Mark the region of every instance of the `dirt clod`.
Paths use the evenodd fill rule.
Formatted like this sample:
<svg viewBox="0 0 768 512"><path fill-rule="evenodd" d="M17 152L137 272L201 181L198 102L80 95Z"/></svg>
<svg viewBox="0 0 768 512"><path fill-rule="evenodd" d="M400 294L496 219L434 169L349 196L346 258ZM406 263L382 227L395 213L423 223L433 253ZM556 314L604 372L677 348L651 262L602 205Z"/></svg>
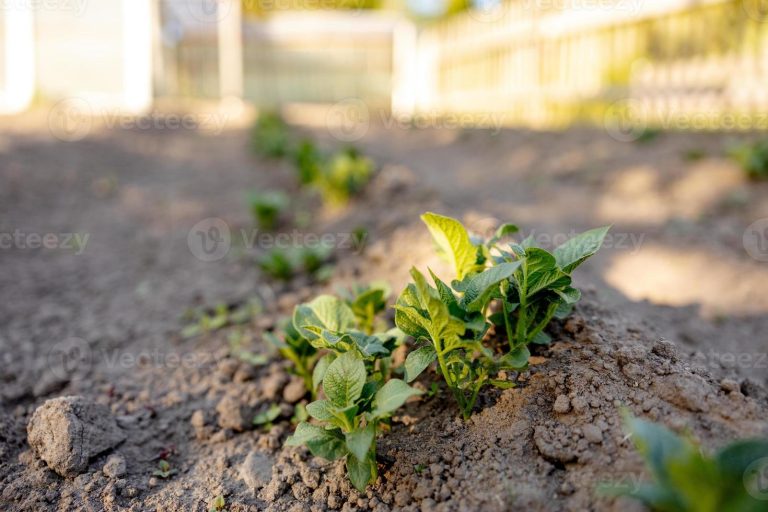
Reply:
<svg viewBox="0 0 768 512"><path fill-rule="evenodd" d="M125 433L120 429L106 406L89 401L79 396L70 396L48 400L35 411L27 427L29 444L41 458L59 475L67 477L75 477L86 469L91 458L121 443L126 437Z"/></svg>

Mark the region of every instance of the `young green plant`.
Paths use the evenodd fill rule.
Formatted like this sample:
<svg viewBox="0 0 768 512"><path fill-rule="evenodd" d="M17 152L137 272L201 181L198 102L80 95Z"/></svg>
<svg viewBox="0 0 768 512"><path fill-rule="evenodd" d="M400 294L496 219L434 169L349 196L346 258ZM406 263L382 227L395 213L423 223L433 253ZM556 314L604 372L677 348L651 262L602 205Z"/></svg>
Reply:
<svg viewBox="0 0 768 512"><path fill-rule="evenodd" d="M260 229L268 231L274 230L277 226L280 220L281 215L283 215L289 204L288 197L284 192L275 190L260 192L252 192L248 194L248 203L253 218L256 224Z"/></svg>
<svg viewBox="0 0 768 512"><path fill-rule="evenodd" d="M258 154L271 158L279 158L288 154L290 146L290 136L288 128L281 116L274 112L265 112L260 114L252 130L252 142L253 150Z"/></svg>
<svg viewBox="0 0 768 512"><path fill-rule="evenodd" d="M362 356L357 350L350 350L337 357L328 367L322 379L322 388L326 398L312 402L307 407L307 411L320 425L305 422L299 423L294 434L285 443L289 446L305 445L313 455L330 460L345 459L348 478L354 486L363 493L369 483L376 480L378 472L376 458L376 437L381 425L409 398L422 393L399 379L391 379L385 382L368 373Z"/></svg>
<svg viewBox="0 0 768 512"><path fill-rule="evenodd" d="M698 446L688 439L678 436L664 426L628 416L625 420L637 449L644 459L654 482L637 485L603 485L599 488L603 493L629 496L640 501L653 510L668 512L752 512L765 511L768 498L768 486L765 481L768 473L768 440L762 439L740 440L727 445L711 456L704 454Z"/></svg>

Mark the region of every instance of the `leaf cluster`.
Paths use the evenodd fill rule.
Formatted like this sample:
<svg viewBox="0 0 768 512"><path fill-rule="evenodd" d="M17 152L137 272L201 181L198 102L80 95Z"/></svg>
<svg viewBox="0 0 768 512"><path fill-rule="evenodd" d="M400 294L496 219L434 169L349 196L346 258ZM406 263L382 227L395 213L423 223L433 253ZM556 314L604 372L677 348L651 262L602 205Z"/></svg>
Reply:
<svg viewBox="0 0 768 512"><path fill-rule="evenodd" d="M377 477L376 448L375 438L385 420L411 397L422 393L399 379L384 380L380 374L372 373L359 350L349 350L336 357L324 370L321 381L325 398L307 404L307 413L320 424L300 422L295 432L285 443L290 446L306 445L313 455L330 460L344 459L349 479L356 488L362 491Z"/></svg>
<svg viewBox="0 0 768 512"><path fill-rule="evenodd" d="M325 281L332 273L333 267L330 263L333 251L331 247L323 244L308 246L293 246L286 248L275 247L260 255L256 261L262 272L274 279L284 281L289 281L299 274L303 273L320 282Z"/></svg>
<svg viewBox="0 0 768 512"><path fill-rule="evenodd" d="M313 454L331 460L344 458L350 480L361 491L377 476L375 437L390 415L410 397L421 393L401 380L392 378L392 352L403 340L402 333L395 329L376 332L377 327L386 327L377 316L385 309L389 290L385 283L374 283L365 287L355 286L341 298L329 295L322 295L294 309L291 325L295 334L293 350L297 349L296 340L302 341L300 347L311 354L313 367L310 376L308 364L302 362L306 381L314 397L320 388L325 397L307 404L306 411L318 424L301 421L286 445L306 445ZM296 363L295 358L284 345L280 352Z"/></svg>
<svg viewBox="0 0 768 512"><path fill-rule="evenodd" d="M505 224L488 240L472 239L464 226L455 219L427 212L422 216L440 252L453 266L456 276L449 286L430 271L434 286L430 285L424 275L416 269L410 270L413 280L397 299L395 321L401 330L415 339L419 347L408 355L405 365L406 379L410 382L433 362L437 360L440 372L457 401L465 419L470 415L480 389L487 384L510 388L514 383L496 378L500 370L525 368L530 354L528 348L529 343L550 343L544 329L553 317L565 315L581 294L571 286L571 272L600 248L608 228L601 228L578 235L557 248L551 253L535 245L532 239L502 244L502 240L520 231L515 225ZM490 326L506 335L506 341L493 347L485 344Z"/></svg>
<svg viewBox="0 0 768 512"><path fill-rule="evenodd" d="M253 218L256 224L260 229L270 231L276 228L280 219L284 214L289 205L289 201L287 196L284 192L277 190L270 190L261 192L250 192L247 197L250 210Z"/></svg>
<svg viewBox="0 0 768 512"><path fill-rule="evenodd" d="M258 154L270 158L280 158L287 155L290 150L290 134L287 125L279 114L275 112L265 112L260 114L252 130L251 138L253 151Z"/></svg>
<svg viewBox="0 0 768 512"><path fill-rule="evenodd" d="M763 139L750 143L746 143L732 147L729 151L730 156L741 166L747 177L753 180L759 180L768 179L768 139Z"/></svg>
<svg viewBox="0 0 768 512"><path fill-rule="evenodd" d="M653 481L634 486L624 485L603 486L602 490L613 494L630 496L642 502L653 510L667 512L754 512L766 510L765 499L768 488L765 483L768 461L768 440L752 439L733 442L710 456L703 453L698 446L688 439L677 435L664 426L628 416L625 421L632 435L636 448L643 457Z"/></svg>

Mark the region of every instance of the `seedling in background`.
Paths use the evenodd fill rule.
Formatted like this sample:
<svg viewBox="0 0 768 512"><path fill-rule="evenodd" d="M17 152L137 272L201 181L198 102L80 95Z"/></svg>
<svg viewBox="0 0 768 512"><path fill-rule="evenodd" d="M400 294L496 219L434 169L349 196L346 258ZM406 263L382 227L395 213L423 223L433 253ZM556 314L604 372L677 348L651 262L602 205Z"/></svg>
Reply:
<svg viewBox="0 0 768 512"><path fill-rule="evenodd" d="M184 317L193 321L184 327L181 333L182 337L186 339L216 331L225 327L247 323L262 309L261 303L256 299L251 299L244 304L240 305L230 305L223 303L219 303L212 309L193 309L186 312Z"/></svg>
<svg viewBox="0 0 768 512"><path fill-rule="evenodd" d="M248 202L250 210L256 224L260 229L268 231L274 230L277 226L281 217L289 205L288 197L281 191L272 190L263 192L251 192L248 196Z"/></svg>
<svg viewBox="0 0 768 512"><path fill-rule="evenodd" d="M264 333L265 339L273 345L278 351L282 357L292 362L292 372L299 377L303 379L307 392L311 392L314 397L313 374L313 370L318 357L318 350L305 338L295 329L291 320L289 319L283 321L281 337L269 332Z"/></svg>
<svg viewBox="0 0 768 512"><path fill-rule="evenodd" d="M176 469L172 469L168 461L163 459L161 459L158 463L157 469L153 471L153 475L160 478L167 479L177 473Z"/></svg>
<svg viewBox="0 0 768 512"><path fill-rule="evenodd" d="M254 425L263 427L268 430L272 428L274 420L278 418L281 413L281 409L279 405L273 403L265 410L259 413L254 417L253 422Z"/></svg>
<svg viewBox="0 0 768 512"><path fill-rule="evenodd" d="M361 191L373 176L375 167L372 160L361 155L357 149L349 148L332 156L321 168L321 172L315 183L319 190L326 204L338 206L346 204L352 197Z"/></svg>
<svg viewBox="0 0 768 512"><path fill-rule="evenodd" d="M652 477L653 482L633 486L616 484L600 486L600 491L608 494L629 496L640 501L653 510L668 512L752 512L765 511L768 488L765 481L768 470L768 440L758 439L736 441L721 449L712 456L705 455L699 447L690 440L677 435L663 426L628 416L625 420L637 449L645 460L647 468Z"/></svg>
<svg viewBox="0 0 768 512"><path fill-rule="evenodd" d="M768 139L764 139L755 142L738 145L729 150L729 155L740 165L747 176L753 180L759 180L768 179Z"/></svg>
<svg viewBox="0 0 768 512"><path fill-rule="evenodd" d="M209 512L225 512L226 508L226 503L223 495L218 495L211 503L209 510Z"/></svg>
<svg viewBox="0 0 768 512"><path fill-rule="evenodd" d="M378 472L376 458L376 437L382 423L411 397L422 393L398 379L384 381L366 371L366 365L358 352L353 350L342 354L329 365L322 379L322 386L326 399L314 401L307 406L307 412L323 426L303 422L298 425L295 432L285 443L289 446L306 445L313 455L330 460L345 459L348 478L357 489L363 492L369 483L376 480Z"/></svg>
<svg viewBox="0 0 768 512"><path fill-rule="evenodd" d="M231 356L254 366L263 366L269 362L267 355L250 350L246 347L251 345L252 340L250 332L238 329L231 332L227 335Z"/></svg>
<svg viewBox="0 0 768 512"><path fill-rule="evenodd" d="M288 281L300 273L305 273L318 282L324 282L332 275L333 267L329 262L332 255L332 248L324 245L317 245L309 247L273 248L258 258L257 263L263 272L274 279Z"/></svg>
<svg viewBox="0 0 768 512"><path fill-rule="evenodd" d="M312 141L305 139L300 142L294 153L294 163L298 174L299 182L303 185L308 185L315 182L320 176L323 158L316 146Z"/></svg>
<svg viewBox="0 0 768 512"><path fill-rule="evenodd" d="M359 329L367 334L371 335L377 330L386 330L386 326L382 325L381 321L377 323L377 316L381 314L385 309L387 304L387 300L391 293L391 289L387 283L383 281L376 281L366 285L354 284L349 291L341 290L340 294L352 311L355 316Z"/></svg>
<svg viewBox="0 0 768 512"><path fill-rule="evenodd" d="M290 134L287 126L278 113L266 112L259 115L252 131L252 144L254 151L258 154L271 158L279 158L288 154L290 145Z"/></svg>

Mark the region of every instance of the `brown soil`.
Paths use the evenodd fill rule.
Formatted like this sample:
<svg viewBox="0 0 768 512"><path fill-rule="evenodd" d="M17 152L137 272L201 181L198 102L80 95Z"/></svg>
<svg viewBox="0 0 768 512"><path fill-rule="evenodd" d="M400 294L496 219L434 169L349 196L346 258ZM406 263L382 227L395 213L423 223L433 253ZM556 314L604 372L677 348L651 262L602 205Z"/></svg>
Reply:
<svg viewBox="0 0 768 512"><path fill-rule="evenodd" d="M327 289L355 280L388 279L399 291L411 265L443 269L417 216L426 209L457 215L481 232L501 219L550 236L612 222L617 238L577 274L585 296L570 319L550 326L555 342L538 353L517 389L485 392L471 420L463 422L446 391L408 403L378 443L380 478L364 495L350 488L340 464L312 458L304 448L283 448L294 400L283 361L255 367L232 356L226 330L184 341L182 315L190 307L240 303L259 296L265 309L245 328L255 351L265 350L259 337L296 303L324 289L303 280L278 286L259 274L251 250L236 243L224 259L208 263L193 257L186 238L194 224L208 217L224 218L234 233L251 228L243 190L262 187L295 188L287 165L249 157L246 130L232 129L216 137L193 131L96 130L82 142L59 142L47 135L44 118L33 115L4 121L0 143L0 233L88 233L86 250L13 248L0 250L0 400L0 510L207 510L215 496L223 494L229 511L248 510L630 510L633 503L598 496L594 487L604 481L634 482L644 477L642 466L620 424L620 407L695 436L709 450L738 437L768 435L766 335L768 331L768 266L750 258L741 244L745 227L768 214L768 185L748 183L723 155L728 135L665 134L646 144L616 142L602 132L580 128L561 133L372 129L360 144L385 167L363 197L343 212L321 212L308 200L314 233L345 233L364 225L370 234L364 252L338 250L336 273ZM26 427L35 409L48 398L78 394L109 407L128 439L94 458L80 476L65 479L49 469L28 446ZM253 429L247 420L274 402L285 411L272 429ZM167 479L152 475L162 454L176 472ZM55 357L75 346L80 358L62 370ZM681 155L691 148L709 152L703 159L690 163ZM437 376L427 372L417 384L428 388ZM319 130L315 135L329 145L335 141Z"/></svg>

